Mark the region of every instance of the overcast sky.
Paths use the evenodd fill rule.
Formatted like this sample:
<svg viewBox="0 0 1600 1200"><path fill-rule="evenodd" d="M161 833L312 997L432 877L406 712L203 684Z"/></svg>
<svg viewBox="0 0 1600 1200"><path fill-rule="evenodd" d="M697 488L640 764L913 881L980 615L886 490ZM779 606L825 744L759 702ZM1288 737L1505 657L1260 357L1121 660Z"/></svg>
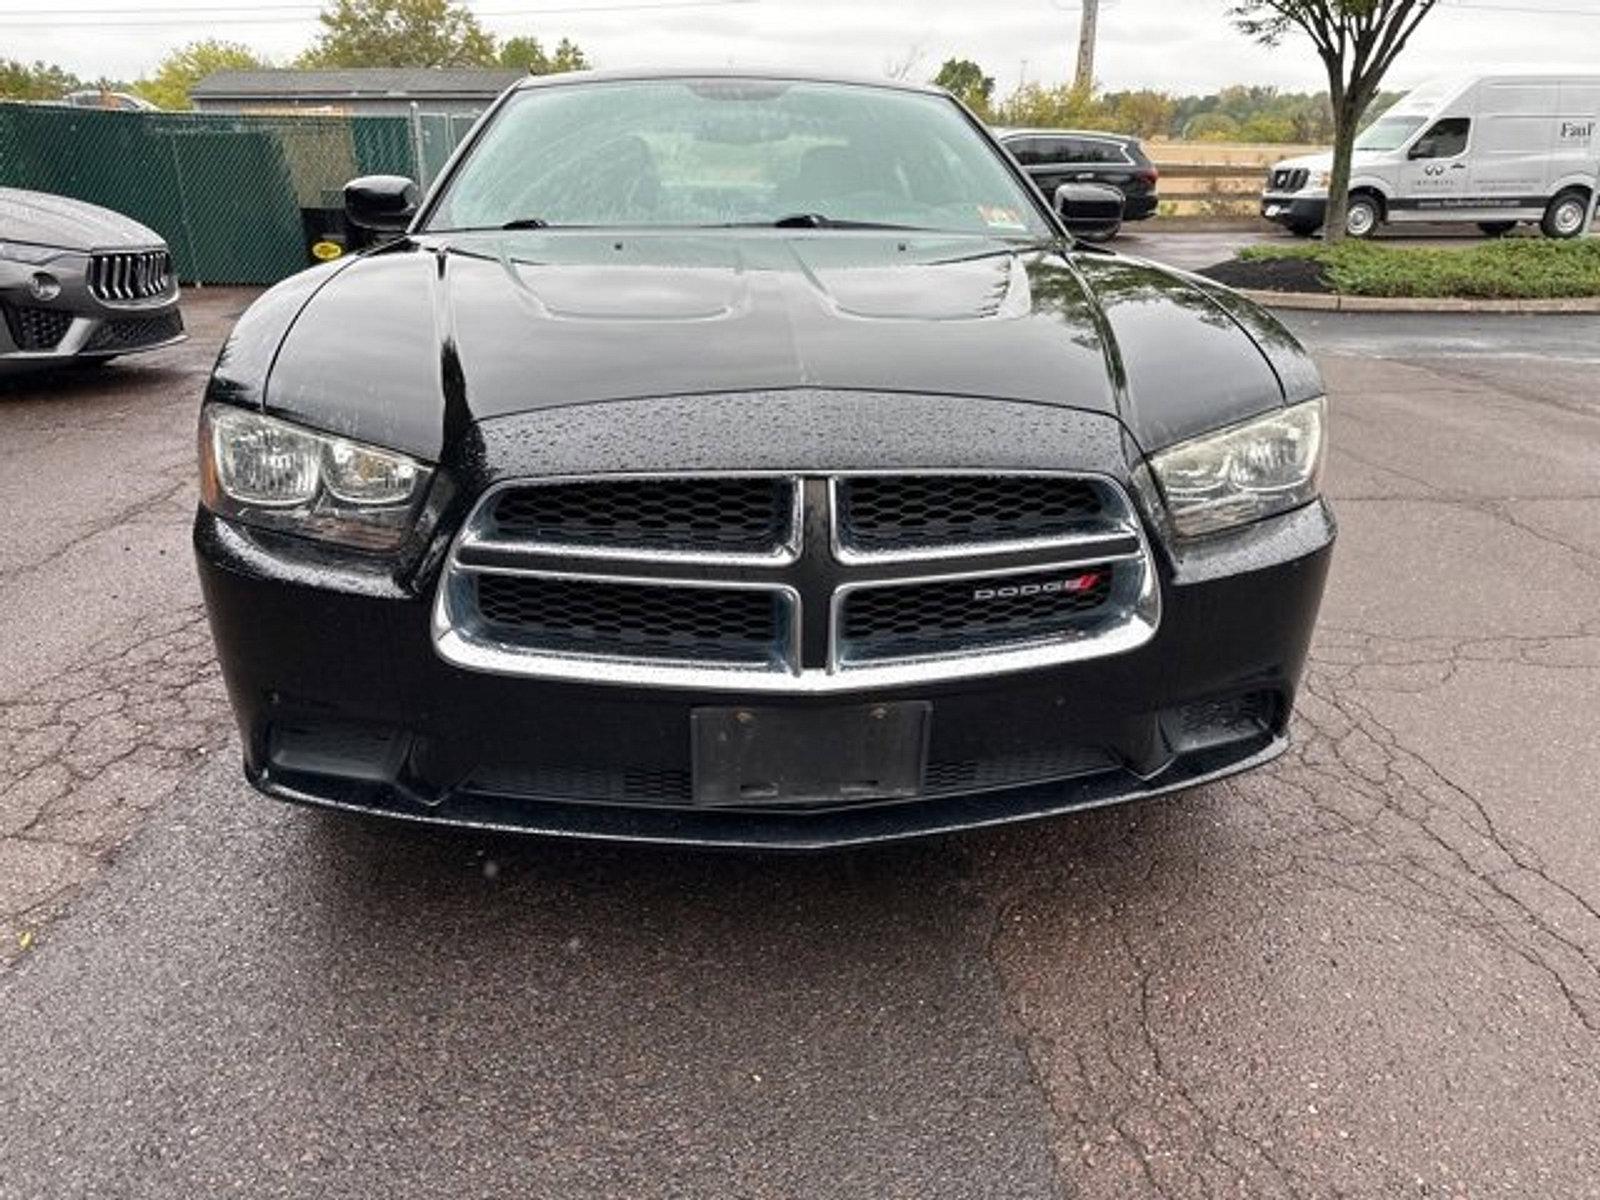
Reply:
<svg viewBox="0 0 1600 1200"><path fill-rule="evenodd" d="M1074 0L869 0L704 0L700 5L641 0L469 0L485 25L501 36L532 32L552 43L564 35L576 39L599 66L682 65L785 65L878 75L914 53L924 78L947 56L974 57L1009 92L1025 70L1028 79L1059 83L1071 70L1079 17ZM216 36L239 41L277 60L287 61L314 37L316 0L0 0L0 57L55 61L83 77L134 78L153 69L167 49L197 37ZM1225 0L1103 0L1097 78L1108 89L1154 87L1177 92L1206 91L1237 82L1304 88L1321 86L1321 70L1307 43L1294 39L1276 52L1253 45L1227 25ZM1391 84L1409 84L1439 71L1500 65L1600 61L1600 0L1444 0L1391 78Z"/></svg>

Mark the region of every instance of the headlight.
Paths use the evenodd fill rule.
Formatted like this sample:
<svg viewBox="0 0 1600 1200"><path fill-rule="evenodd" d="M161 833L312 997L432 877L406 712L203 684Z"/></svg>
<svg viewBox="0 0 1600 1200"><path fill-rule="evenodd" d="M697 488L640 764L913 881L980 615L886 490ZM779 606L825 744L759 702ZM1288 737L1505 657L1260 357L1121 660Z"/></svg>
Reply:
<svg viewBox="0 0 1600 1200"><path fill-rule="evenodd" d="M1308 177L1307 187L1311 190L1326 190L1329 186L1331 178L1331 173L1327 171L1311 171Z"/></svg>
<svg viewBox="0 0 1600 1200"><path fill-rule="evenodd" d="M247 410L212 404L203 409L199 433L203 502L213 512L245 523L370 550L391 550L404 538L431 472L426 466L406 456L307 429Z"/></svg>
<svg viewBox="0 0 1600 1200"><path fill-rule="evenodd" d="M1318 496L1324 449L1325 401L1319 398L1180 445L1151 456L1150 463L1173 532L1180 537L1194 537L1241 525L1302 506Z"/></svg>
<svg viewBox="0 0 1600 1200"><path fill-rule="evenodd" d="M58 248L15 242L0 242L0 259L34 265L46 263L67 252Z"/></svg>

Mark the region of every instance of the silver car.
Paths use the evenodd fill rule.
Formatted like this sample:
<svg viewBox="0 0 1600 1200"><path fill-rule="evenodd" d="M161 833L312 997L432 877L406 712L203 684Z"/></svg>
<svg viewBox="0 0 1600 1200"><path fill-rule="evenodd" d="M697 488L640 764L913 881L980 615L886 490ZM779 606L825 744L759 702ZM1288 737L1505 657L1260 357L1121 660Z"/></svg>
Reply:
<svg viewBox="0 0 1600 1200"><path fill-rule="evenodd" d="M168 346L185 338L177 282L167 244L152 230L111 210L63 197L0 187L0 374L78 361L98 364L120 355Z"/></svg>

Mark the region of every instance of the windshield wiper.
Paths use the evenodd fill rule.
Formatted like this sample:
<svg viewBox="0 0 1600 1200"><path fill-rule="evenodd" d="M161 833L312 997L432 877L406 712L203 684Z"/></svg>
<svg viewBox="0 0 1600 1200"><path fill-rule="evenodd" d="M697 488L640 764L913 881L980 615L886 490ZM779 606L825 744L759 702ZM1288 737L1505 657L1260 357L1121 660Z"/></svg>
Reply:
<svg viewBox="0 0 1600 1200"><path fill-rule="evenodd" d="M830 217L820 213L809 212L785 215L768 223L771 227L783 229L789 228L887 230L900 231L920 231L933 232L922 227L900 224L850 220Z"/></svg>
<svg viewBox="0 0 1600 1200"><path fill-rule="evenodd" d="M530 216L518 218L502 223L498 228L505 230L532 230L549 228L549 222L539 217Z"/></svg>

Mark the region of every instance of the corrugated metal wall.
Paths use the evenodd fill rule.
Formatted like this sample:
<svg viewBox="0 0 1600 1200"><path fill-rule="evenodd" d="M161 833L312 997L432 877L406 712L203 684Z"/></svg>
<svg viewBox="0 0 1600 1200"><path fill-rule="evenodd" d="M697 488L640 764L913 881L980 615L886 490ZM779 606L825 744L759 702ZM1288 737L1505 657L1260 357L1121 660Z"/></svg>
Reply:
<svg viewBox="0 0 1600 1200"><path fill-rule="evenodd" d="M267 284L309 265L309 245L331 211L340 208L340 189L348 179L371 172L419 176L414 149L421 144L407 118L393 117L264 116L106 111L0 102L0 185L57 193L106 206L148 224L168 241L183 280L206 283ZM448 118L443 118L446 133L455 133Z"/></svg>

